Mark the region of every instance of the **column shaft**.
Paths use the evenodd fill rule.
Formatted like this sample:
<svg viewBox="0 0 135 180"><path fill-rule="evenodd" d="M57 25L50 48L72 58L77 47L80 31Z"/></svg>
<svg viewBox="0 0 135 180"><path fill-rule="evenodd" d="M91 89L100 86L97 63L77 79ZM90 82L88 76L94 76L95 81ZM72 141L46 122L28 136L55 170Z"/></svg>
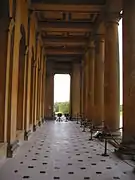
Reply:
<svg viewBox="0 0 135 180"><path fill-rule="evenodd" d="M86 63L84 58L83 61L83 117L86 118Z"/></svg>
<svg viewBox="0 0 135 180"><path fill-rule="evenodd" d="M71 103L72 111L71 109L72 115L73 118L76 117L77 114L80 114L80 91L81 93L80 86L80 64L78 63L74 63L72 69L71 84L71 88L72 98Z"/></svg>
<svg viewBox="0 0 135 180"><path fill-rule="evenodd" d="M135 13L134 9L135 7L135 1L133 0L128 1L124 0L123 1L123 8L124 12L123 19L123 89L124 87L123 92L123 141L124 143L129 142L134 142L135 134L135 32L135 25L134 21Z"/></svg>
<svg viewBox="0 0 135 180"><path fill-rule="evenodd" d="M35 111L35 105L36 91L36 61L34 61L32 65L32 75L33 73L32 78L33 78L32 81L33 82L32 85L32 90L33 88L32 95L32 124L35 125L36 125Z"/></svg>
<svg viewBox="0 0 135 180"><path fill-rule="evenodd" d="M88 114L88 119L93 120L94 118L94 75L95 59L95 47L93 42L90 43L89 52L89 87L88 102L89 111Z"/></svg>
<svg viewBox="0 0 135 180"><path fill-rule="evenodd" d="M111 20L106 23L105 43L105 63L104 86L105 86L104 89L104 115L105 125L109 127L112 130L119 128L120 109L119 98L119 55L118 36L118 22L115 20L109 19Z"/></svg>
<svg viewBox="0 0 135 180"><path fill-rule="evenodd" d="M22 37L20 41L19 54L19 61L18 78L18 89L16 86L17 92L18 90L17 95L17 125L16 129L20 131L23 130L24 130L24 107L25 109L24 104L24 98L25 82L24 84L25 77L24 79L25 75L26 61L25 48L25 44L24 37Z"/></svg>
<svg viewBox="0 0 135 180"><path fill-rule="evenodd" d="M28 67L29 65L29 69L28 73L29 71L28 78L28 91L27 89L28 93L28 95L27 102L28 100L27 105L27 118L31 119L30 120L30 123L28 124L33 125L33 113L34 101L33 97L34 99L33 92L34 94L33 84L34 78L33 80L34 72L34 66L33 68L34 64L34 59L33 52L31 57L29 57L29 63Z"/></svg>
<svg viewBox="0 0 135 180"><path fill-rule="evenodd" d="M28 93L27 95L28 80L28 49L26 49L25 56L25 60L24 75L24 90L23 105L23 116L24 126L24 130L27 131L29 130L29 123L30 119L27 118L27 101Z"/></svg>
<svg viewBox="0 0 135 180"><path fill-rule="evenodd" d="M90 61L89 56L89 52L87 51L85 55L85 75L84 73L85 77L85 84L84 91L85 105L85 117L88 118L89 110L89 105L88 101L89 93L89 59Z"/></svg>
<svg viewBox="0 0 135 180"><path fill-rule="evenodd" d="M41 66L40 77L40 81L39 79L40 83L40 105L39 112L40 116L39 114L40 118L40 121L43 116L42 112L43 104L43 100L42 102L43 96L43 60L44 62L43 56L44 58L43 54L43 50L42 49L41 62Z"/></svg>
<svg viewBox="0 0 135 180"><path fill-rule="evenodd" d="M37 97L37 123L40 119L40 96L41 84L41 80L40 82L41 78L41 68L39 65L38 72L38 83L37 94L38 92ZM41 60L40 59L40 61L41 61Z"/></svg>
<svg viewBox="0 0 135 180"><path fill-rule="evenodd" d="M96 38L96 48L95 65L95 75L94 82L95 80L94 87L95 87L94 90L94 105L95 117L94 121L95 125L101 125L103 120L103 114L104 100L104 96L103 98L104 92L104 40L102 36L103 35L97 35Z"/></svg>
<svg viewBox="0 0 135 180"><path fill-rule="evenodd" d="M9 17L9 2L6 0L4 2L4 0L1 2L0 13L0 72L1 76L0 89L0 111L1 109L0 118L0 142L5 142L6 140L6 136L7 120L7 116L5 120L5 115L8 115L9 114L4 114L9 112L5 112L5 106L6 105L8 104L8 100L7 98L6 100L7 103L5 105L5 99L5 97L8 98L8 95L10 95L8 90L9 90L6 83L6 78L10 78L9 77L5 77L11 72L9 71L12 65L10 57L10 51L8 55L8 50L10 50L11 44L11 35L9 29L10 22ZM8 64L8 68L7 70L7 66ZM6 109L7 111L9 110L7 109Z"/></svg>
<svg viewBox="0 0 135 180"><path fill-rule="evenodd" d="M46 78L46 118L52 119L53 115L53 107L54 93L54 77L53 72L50 71L50 74L48 71Z"/></svg>
<svg viewBox="0 0 135 180"><path fill-rule="evenodd" d="M81 110L81 116L83 113L83 64L81 64L81 72L80 77L81 81L80 79L81 83L81 86L80 84L81 89L81 93L80 104L81 108L80 106Z"/></svg>
<svg viewBox="0 0 135 180"><path fill-rule="evenodd" d="M10 26L13 27L9 30L8 35L8 50L7 61L6 80L6 90L5 94L6 92L5 99L5 135L4 135L6 140L8 141L6 142L10 142L11 131L11 96L12 80L13 64L13 57L14 47L13 49L14 45L14 38L15 28L14 26ZM10 22L11 25L13 20L13 22L14 22L13 18ZM12 129L13 130L15 131L15 129ZM2 132L1 129L0 131ZM1 64L0 66L1 68Z"/></svg>
<svg viewBox="0 0 135 180"><path fill-rule="evenodd" d="M39 75L38 68L39 64L40 63L36 62L36 66L35 77L35 117L34 121L35 121L34 125L38 124L37 123L38 113L38 73Z"/></svg>
<svg viewBox="0 0 135 180"><path fill-rule="evenodd" d="M46 113L45 115L46 103L47 105L46 100L46 59L44 59L43 66L43 100L42 98L43 104L43 110L42 108L43 113L43 117L45 117Z"/></svg>

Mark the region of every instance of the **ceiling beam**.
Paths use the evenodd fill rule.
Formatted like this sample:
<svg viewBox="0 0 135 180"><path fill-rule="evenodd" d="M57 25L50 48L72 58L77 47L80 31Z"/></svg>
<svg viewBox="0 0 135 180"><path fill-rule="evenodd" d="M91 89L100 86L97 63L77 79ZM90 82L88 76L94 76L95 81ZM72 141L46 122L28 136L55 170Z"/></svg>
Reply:
<svg viewBox="0 0 135 180"><path fill-rule="evenodd" d="M44 41L43 42L43 43L45 47L48 46L85 46L86 44L86 42L63 42L65 41L61 42L57 41L58 42Z"/></svg>
<svg viewBox="0 0 135 180"><path fill-rule="evenodd" d="M64 22L62 23L55 23L41 22L41 21L37 24L39 24L39 30L51 32L85 32L83 33L91 32L92 30L92 25L89 23L73 23L75 24L71 23Z"/></svg>
<svg viewBox="0 0 135 180"><path fill-rule="evenodd" d="M74 36L63 37L59 37L53 36L54 37L50 36L51 37L46 36L41 38L43 39L42 40L45 42L50 42L54 43L52 42L56 43L54 42L63 43L63 42L70 43L84 43L88 41L88 38L84 37L76 36L78 37Z"/></svg>
<svg viewBox="0 0 135 180"><path fill-rule="evenodd" d="M45 49L45 54L48 55L82 55L83 53L83 51L81 51L78 49L79 50L75 49Z"/></svg>
<svg viewBox="0 0 135 180"><path fill-rule="evenodd" d="M36 11L54 11L69 12L96 12L94 13L101 11L104 7L104 5L71 5L53 4L37 3L32 3L32 4L31 8Z"/></svg>

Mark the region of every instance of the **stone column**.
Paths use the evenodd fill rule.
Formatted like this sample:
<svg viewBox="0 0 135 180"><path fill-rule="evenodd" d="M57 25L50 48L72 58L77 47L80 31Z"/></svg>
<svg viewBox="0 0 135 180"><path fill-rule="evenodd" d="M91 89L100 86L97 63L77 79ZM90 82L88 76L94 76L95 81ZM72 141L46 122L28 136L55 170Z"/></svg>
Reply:
<svg viewBox="0 0 135 180"><path fill-rule="evenodd" d="M12 80L13 63L14 41L14 37L15 31L14 23L15 25L14 19L11 19L9 27L8 35L8 39L7 54L6 74L6 78L5 83L6 81L5 98L5 127L3 129L5 133L4 137L7 142L10 142L10 137L12 133L11 131L11 124L10 126L11 122L11 96ZM14 131L16 131L16 129L12 129ZM1 64L0 67L2 68ZM1 129L0 131L2 132ZM2 60L1 61L2 63ZM5 61L6 63L6 60ZM4 114L4 111L3 112Z"/></svg>
<svg viewBox="0 0 135 180"><path fill-rule="evenodd" d="M29 125L32 126L33 124L33 115L34 99L34 89L33 85L34 81L34 51L30 56L29 54L28 67L28 84L27 91L28 95L26 96L28 96L27 101L27 119L29 119Z"/></svg>
<svg viewBox="0 0 135 180"><path fill-rule="evenodd" d="M82 116L83 112L83 62L82 62L80 71L81 71L80 77L81 85L80 83L81 93L80 103L81 113Z"/></svg>
<svg viewBox="0 0 135 180"><path fill-rule="evenodd" d="M95 46L93 41L91 41L89 46L89 50L88 55L89 53L89 86L88 101L88 108L89 106L88 118L89 120L93 120L94 118L94 74L95 58Z"/></svg>
<svg viewBox="0 0 135 180"><path fill-rule="evenodd" d="M33 95L33 86L32 88L33 84L33 69L34 57L35 59L34 54L34 49L35 48L31 47L31 32L32 22L33 12L29 11L28 22L28 45L29 49L28 54L28 70L27 85L27 102L26 117L28 122L29 120L29 126L33 125L32 122L32 109L33 103L32 104L33 99L32 101Z"/></svg>
<svg viewBox="0 0 135 180"><path fill-rule="evenodd" d="M89 107L88 100L89 86L89 55L88 50L85 54L85 71L84 75L85 77L84 76L85 80L84 94L85 102L85 117L88 118Z"/></svg>
<svg viewBox="0 0 135 180"><path fill-rule="evenodd" d="M38 70L38 83L37 96L37 122L39 126L40 124L40 117L41 119L40 114L40 97L41 93L40 95L41 91L41 64L42 58L40 58ZM41 52L42 54L42 51Z"/></svg>
<svg viewBox="0 0 135 180"><path fill-rule="evenodd" d="M80 63L74 63L72 67L72 71L71 82L71 95L72 93L71 105L72 111L71 109L72 114L72 118L74 118L78 115L80 114L80 91L81 93L80 86Z"/></svg>
<svg viewBox="0 0 135 180"><path fill-rule="evenodd" d="M28 80L28 48L27 46L25 53L25 60L24 75L24 90L23 105L23 115L24 121L23 119L24 123L24 129L26 133L29 129L29 119L27 119L27 94Z"/></svg>
<svg viewBox="0 0 135 180"><path fill-rule="evenodd" d="M46 94L46 118L51 119L52 119L53 115L53 111L54 95L54 77L52 64L48 65L47 68L48 72L47 70L46 81L46 92L45 90Z"/></svg>
<svg viewBox="0 0 135 180"><path fill-rule="evenodd" d="M70 78L70 106L69 110L70 112L70 116L72 116L72 72L70 75L71 80Z"/></svg>
<svg viewBox="0 0 135 180"><path fill-rule="evenodd" d="M43 52L42 54L41 65L40 78L41 85L40 90L40 120L42 120L43 116L42 112L43 104L42 100L43 98Z"/></svg>
<svg viewBox="0 0 135 180"><path fill-rule="evenodd" d="M35 79L35 121L34 125L37 125L38 115L38 82L39 68L39 62L37 58L36 62L36 66Z"/></svg>
<svg viewBox="0 0 135 180"><path fill-rule="evenodd" d="M41 64L40 77L39 82L40 80L40 96L39 100L40 98L39 102L40 100L39 105L39 119L40 117L39 121L40 119L39 124L40 126L40 123L43 123L41 122L44 116L43 113L43 106L44 102L43 99L44 101L43 92L43 87L44 83L43 85L44 71L44 66L43 68L44 64L44 58L43 49L42 51L41 60Z"/></svg>
<svg viewBox="0 0 135 180"><path fill-rule="evenodd" d="M123 143L134 143L135 135L135 32L135 25L134 21L135 13L134 8L135 10L135 1L133 0L128 1L124 0L123 1L123 12L124 10L123 19L123 89L124 87L123 92Z"/></svg>
<svg viewBox="0 0 135 180"><path fill-rule="evenodd" d="M119 55L118 36L118 20L115 13L109 13L105 16L107 16L105 31L105 61L104 65L105 69L104 78L104 120L105 126L107 126L112 131L118 128L119 128L120 109L119 96Z"/></svg>
<svg viewBox="0 0 135 180"><path fill-rule="evenodd" d="M42 114L43 112L43 116L45 119L45 115L46 111L45 113L46 105L46 58L44 58L43 67L43 97L42 101L43 105Z"/></svg>
<svg viewBox="0 0 135 180"><path fill-rule="evenodd" d="M7 89L7 93L5 89L9 87L6 87L6 75L8 75L9 71L9 69L7 69L7 65L10 66L10 51L8 55L8 48L9 47L11 47L10 42L11 44L11 33L9 27L10 23L9 14L9 1L5 0L4 2L4 0L1 2L0 11L0 73L1 77L0 84L0 112L1 110L0 117L0 143L6 142L6 133L7 133L6 129L7 121L7 117L5 122L5 105L8 105L6 104L5 103L5 97L8 98L8 93L7 95L9 89ZM6 109L8 110L7 107Z"/></svg>
<svg viewBox="0 0 135 180"><path fill-rule="evenodd" d="M32 64L32 119L33 131L37 130L35 128L36 124L35 113L35 104L36 90L36 62L35 60Z"/></svg>
<svg viewBox="0 0 135 180"><path fill-rule="evenodd" d="M83 60L83 69L82 73L83 77L82 75L83 79L83 85L82 89L83 89L82 93L83 105L83 118L86 118L86 97L85 99L86 91L86 63L84 58Z"/></svg>
<svg viewBox="0 0 135 180"><path fill-rule="evenodd" d="M95 125L101 125L103 120L103 115L104 99L104 49L105 51L104 47L105 43L104 44L104 39L103 35L96 35L96 39L95 43L96 47L95 64L95 73L94 82L95 80L94 87L94 105L95 117L94 121Z"/></svg>
<svg viewBox="0 0 135 180"><path fill-rule="evenodd" d="M88 50L85 54L84 67L84 80L85 84L84 89L84 102L85 106L84 104L84 110L85 118L87 118L88 120L89 109L90 111L89 107L90 109L88 101L89 93L89 60L90 62L89 56L89 52Z"/></svg>

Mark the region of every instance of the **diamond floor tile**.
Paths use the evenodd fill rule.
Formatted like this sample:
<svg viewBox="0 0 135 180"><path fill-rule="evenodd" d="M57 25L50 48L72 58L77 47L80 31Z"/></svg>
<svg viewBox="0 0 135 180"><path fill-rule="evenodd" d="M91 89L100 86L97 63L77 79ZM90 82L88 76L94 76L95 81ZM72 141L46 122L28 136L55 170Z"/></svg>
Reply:
<svg viewBox="0 0 135 180"><path fill-rule="evenodd" d="M79 125L74 122L58 122L48 121L32 135L29 141L24 143L19 149L15 157L6 161L0 169L0 180L21 180L25 179L34 180L52 180L56 179L67 180L82 180L86 179L97 180L112 180L116 179L127 180L134 180L135 176L132 171L133 171L133 167L130 165L118 159L113 153L113 147L110 145L108 145L109 149L110 149L108 157L103 157L102 154L104 150L104 144L96 140L92 141L89 141L89 132L83 132Z"/></svg>

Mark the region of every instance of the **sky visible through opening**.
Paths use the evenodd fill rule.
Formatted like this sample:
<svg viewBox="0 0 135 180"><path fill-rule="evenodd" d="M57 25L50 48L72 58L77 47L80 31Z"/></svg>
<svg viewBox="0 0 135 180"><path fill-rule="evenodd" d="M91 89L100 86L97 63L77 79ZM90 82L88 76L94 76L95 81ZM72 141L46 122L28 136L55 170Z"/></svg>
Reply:
<svg viewBox="0 0 135 180"><path fill-rule="evenodd" d="M120 103L122 106L123 102L123 66L122 65L123 55L122 50L123 52L122 48L123 50L122 44L123 40L122 39L122 18L119 22L119 26L118 30L119 34L119 59L120 63L119 61L120 65Z"/></svg>
<svg viewBox="0 0 135 180"><path fill-rule="evenodd" d="M70 75L68 74L56 74L54 77L54 103L57 102L64 102L68 101L69 103L70 97Z"/></svg>
<svg viewBox="0 0 135 180"><path fill-rule="evenodd" d="M62 102L69 101L70 99L70 75L66 74L56 74L54 77L54 102ZM122 65L122 20L120 20L119 25L119 49L120 63L119 61L120 65L120 104L123 104L123 93L122 86L123 88L122 72L123 72Z"/></svg>

